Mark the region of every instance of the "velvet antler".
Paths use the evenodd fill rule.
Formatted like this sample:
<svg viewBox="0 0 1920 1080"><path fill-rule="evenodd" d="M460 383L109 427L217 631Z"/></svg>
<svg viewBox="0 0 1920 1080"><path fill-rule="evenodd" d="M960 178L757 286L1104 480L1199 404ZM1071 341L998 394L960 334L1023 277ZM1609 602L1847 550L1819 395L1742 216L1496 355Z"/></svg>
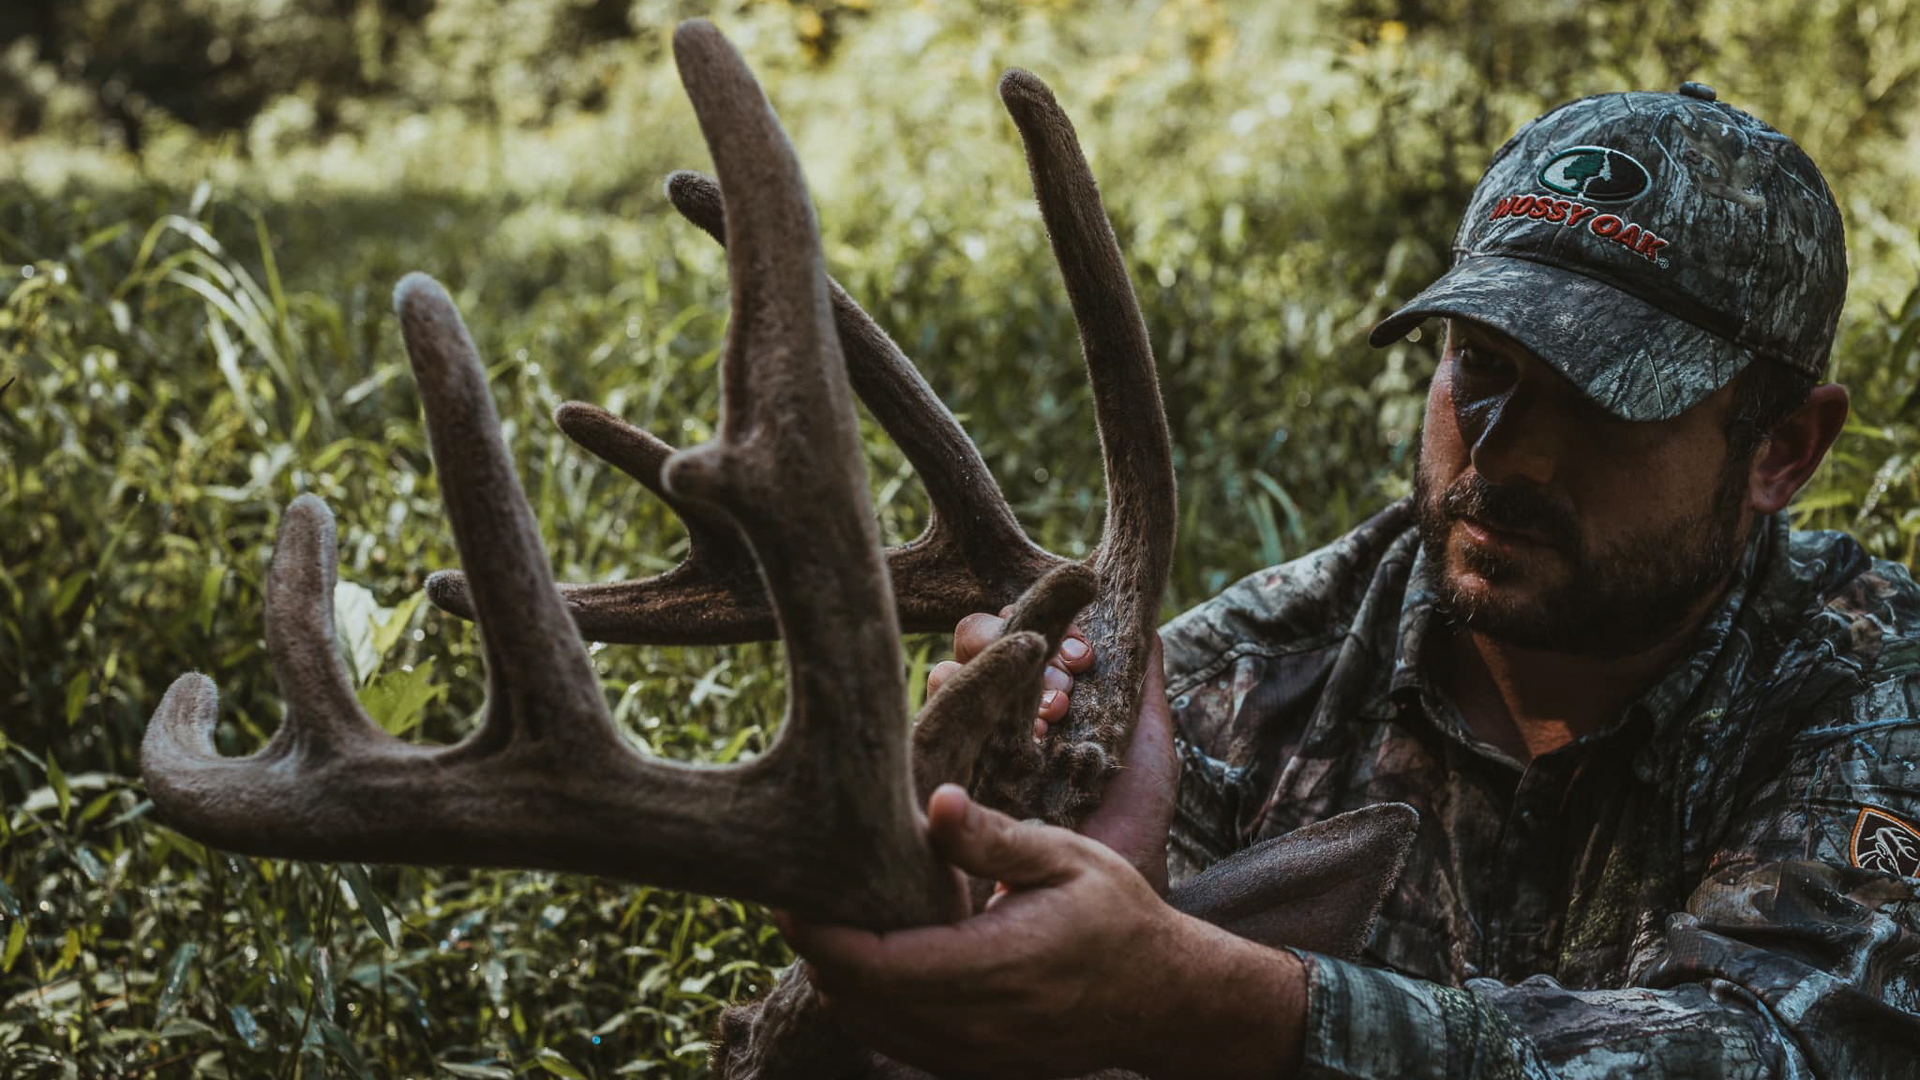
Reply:
<svg viewBox="0 0 1920 1080"><path fill-rule="evenodd" d="M962 910L954 876L928 849L910 773L899 639L811 211L797 161L743 60L710 24L691 22L675 33L675 56L722 178L736 243L729 251L733 314L722 365L724 413L716 441L659 458L660 489L753 555L771 617L787 642L790 705L777 742L754 763L730 768L683 767L644 757L618 734L558 589L498 428L480 360L448 297L431 279L411 275L396 290L396 306L423 402L450 523L466 567L489 674L489 699L480 730L453 747L414 747L384 733L359 709L332 643L333 527L324 504L304 496L287 510L269 579L269 643L289 714L266 748L248 758L224 759L212 747L217 697L209 679L186 674L166 694L143 743L143 768L159 812L183 831L224 848L272 856L576 870L766 902L822 919L879 927L932 922ZM974 725L1028 727L1053 627L1003 637L980 671L928 707L930 721L963 706ZM1085 588L1064 574L1048 588Z"/></svg>
<svg viewBox="0 0 1920 1080"><path fill-rule="evenodd" d="M677 173L668 186L676 207L728 246L732 315L722 366L723 412L718 439L683 452L591 405L563 405L557 419L569 435L664 498L689 527L693 551L674 571L641 582L557 587L502 439L479 358L448 296L432 280L411 274L395 293L451 524L467 573L435 575L428 588L436 603L479 622L490 680L481 728L453 747L415 747L382 732L359 708L333 644L334 531L330 511L309 495L288 507L269 574L267 639L289 713L266 747L247 758L222 758L212 746L218 695L203 675L182 675L160 703L141 750L149 789L163 818L193 836L231 850L275 856L574 870L761 901L819 920L885 928L955 918L967 909L955 875L928 850L918 807L938 782L959 781L1002 810L1071 825L1094 806L1137 716L1157 604L1169 571L1175 515L1171 457L1148 342L1113 233L1067 118L1039 79L1016 70L1000 86L1025 144L1035 190L1080 329L1107 471L1108 515L1101 543L1083 564L1041 550L1025 537L971 442L896 346L824 273L810 204L793 153L744 62L710 24L691 21L675 32L675 55L721 180ZM704 643L783 637L787 644L789 704L774 747L749 765L705 769L646 759L616 732L574 624L610 641ZM1256 938L1345 952L1357 948L1404 859L1414 828L1406 807L1373 807L1252 848L1173 893L1179 908ZM917 1075L849 1043L797 968L788 970L764 1008L729 1010L722 1076ZM869 503L849 388L858 392L925 480L934 512L923 536L883 554ZM1013 603L1001 637L940 689L907 737L898 628L943 629L966 613ZM1040 748L1029 737L1043 667L1077 610L1099 662L1078 680L1072 711Z"/></svg>

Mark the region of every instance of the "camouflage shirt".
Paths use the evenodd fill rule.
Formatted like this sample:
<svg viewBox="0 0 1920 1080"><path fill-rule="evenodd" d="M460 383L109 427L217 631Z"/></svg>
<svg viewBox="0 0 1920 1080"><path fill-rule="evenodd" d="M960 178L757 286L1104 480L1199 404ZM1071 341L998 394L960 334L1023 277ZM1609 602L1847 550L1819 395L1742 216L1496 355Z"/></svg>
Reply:
<svg viewBox="0 0 1920 1080"><path fill-rule="evenodd" d="M1729 592L1686 654L1609 727L1524 764L1472 735L1424 659L1437 615L1422 580L1410 505L1399 502L1320 552L1249 577L1164 629L1184 771L1171 857L1176 880L1245 845L1372 802L1406 801L1422 814L1412 858L1358 963L1307 954L1306 1077L1428 1078L1920 1077L1920 707L1920 590L1899 565L1871 559L1844 534L1789 531L1781 518L1757 527Z"/></svg>

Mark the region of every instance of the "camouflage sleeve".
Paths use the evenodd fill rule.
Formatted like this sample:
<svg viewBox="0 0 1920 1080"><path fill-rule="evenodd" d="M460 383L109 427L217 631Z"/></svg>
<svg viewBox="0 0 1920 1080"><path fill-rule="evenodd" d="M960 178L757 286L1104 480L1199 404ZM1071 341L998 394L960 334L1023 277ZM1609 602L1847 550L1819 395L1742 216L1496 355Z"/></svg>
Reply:
<svg viewBox="0 0 1920 1080"><path fill-rule="evenodd" d="M1889 1068L1876 1072L1814 1072L1789 1032L1760 1001L1737 984L1719 978L1667 989L1569 990L1543 975L1509 987L1483 979L1454 988L1305 952L1309 983L1303 1080L1329 1078L1376 1080L1593 1080L1620 1077L1668 1080L1683 1078L1891 1077L1910 1075Z"/></svg>
<svg viewBox="0 0 1920 1080"><path fill-rule="evenodd" d="M1305 953L1309 974L1306 1077L1597 1080L1601 1077L1886 1078L1920 1076L1920 787L1920 681L1901 680L1852 695L1831 717L1800 730L1768 779L1745 788L1694 894L1637 955L1630 986L1573 991L1542 975L1511 985L1476 979L1457 989Z"/></svg>

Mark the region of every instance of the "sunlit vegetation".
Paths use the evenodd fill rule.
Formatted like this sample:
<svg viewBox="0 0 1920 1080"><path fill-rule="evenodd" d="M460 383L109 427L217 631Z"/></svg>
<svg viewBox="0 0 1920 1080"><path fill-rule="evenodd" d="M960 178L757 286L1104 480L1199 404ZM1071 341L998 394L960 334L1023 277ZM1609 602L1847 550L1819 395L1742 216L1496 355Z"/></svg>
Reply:
<svg viewBox="0 0 1920 1080"><path fill-rule="evenodd" d="M1913 564L1920 535L1914 404L1920 393L1919 134L1920 2L1712 0L1684 7L1432 0L905 3L286 0L269 19L249 0L62 0L0 23L0 484L0 1074L8 1077L698 1075L718 1009L764 985L786 956L763 913L746 905L551 874L295 864L215 853L156 822L140 782L136 748L147 717L174 676L198 669L221 685L224 750L253 750L281 715L261 624L264 567L282 507L303 491L324 497L341 522L340 635L368 709L388 729L427 741L459 738L483 697L476 636L419 601L424 575L455 562L388 298L401 273L420 268L448 283L491 366L497 404L560 577L604 581L667 568L685 547L676 522L632 482L566 442L547 417L563 399L594 401L683 445L706 438L717 417L716 356L725 321L724 260L658 193L666 171L707 161L664 47L676 17L712 14L759 70L809 169L831 269L901 341L972 432L1035 537L1077 551L1099 531L1100 473L1074 331L993 80L1014 64L1047 78L1078 123L1126 250L1159 356L1182 488L1181 548L1168 614L1257 567L1310 550L1407 490L1433 335L1372 352L1364 330L1445 266L1455 219L1487 155L1527 116L1584 92L1701 80L1798 137L1825 167L1847 213L1854 279L1835 370L1856 393L1856 420L1794 513L1803 524L1852 530L1876 553ZM730 762L765 747L783 695L777 648L596 650L608 700L632 738L666 757ZM922 523L923 498L899 455L874 430L868 460L885 532L903 539ZM909 641L914 684L945 644Z"/></svg>

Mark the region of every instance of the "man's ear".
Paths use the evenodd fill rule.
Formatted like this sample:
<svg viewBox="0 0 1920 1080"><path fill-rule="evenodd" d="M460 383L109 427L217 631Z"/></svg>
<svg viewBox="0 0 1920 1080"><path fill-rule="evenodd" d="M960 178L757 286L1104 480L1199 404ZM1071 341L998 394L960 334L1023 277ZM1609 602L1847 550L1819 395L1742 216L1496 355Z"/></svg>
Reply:
<svg viewBox="0 0 1920 1080"><path fill-rule="evenodd" d="M1749 476L1749 507L1758 514L1769 515L1784 508L1810 477L1842 429L1849 412L1849 395L1843 386L1831 383L1814 386L1805 402L1772 430L1763 446L1756 453Z"/></svg>

